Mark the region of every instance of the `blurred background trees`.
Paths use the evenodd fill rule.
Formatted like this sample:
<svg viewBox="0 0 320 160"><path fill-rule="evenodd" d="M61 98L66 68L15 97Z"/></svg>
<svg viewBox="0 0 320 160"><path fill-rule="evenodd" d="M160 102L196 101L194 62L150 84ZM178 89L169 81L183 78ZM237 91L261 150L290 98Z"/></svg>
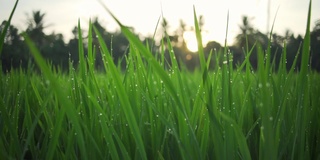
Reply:
<svg viewBox="0 0 320 160"><path fill-rule="evenodd" d="M21 32L26 32L34 42L44 58L55 66L65 71L68 71L69 59L75 67L79 62L78 52L78 28L76 27L71 31L74 36L66 43L62 34L56 33L47 34L43 31L51 25L46 25L45 13L38 11L33 11L31 17L27 18L27 28ZM188 26L181 20L180 25L171 35L166 31L171 27L164 18L159 29L162 34L162 39L157 43L153 37L146 37L140 40L152 47L152 53L157 54L161 53L161 43L167 45L169 39L172 45L174 52L180 64L182 63L188 69L193 70L199 65L198 54L193 52L188 49L184 36L185 32L194 30ZM254 69L257 67L257 47L261 47L262 50L267 50L269 35L265 34L254 28L249 17L243 16L242 22L239 26L240 32L235 38L234 44L227 47L233 56L233 60L234 66L243 62L246 53L253 48L250 61ZM18 29L11 24L8 29L1 55L1 63L3 72L9 71L13 68L26 68L32 64L33 60ZM303 42L302 35L294 35L289 29L284 36L272 32L271 39L271 59L274 60L276 69L285 46L287 53L287 68L290 68L296 55L300 52L299 49ZM99 31L102 35L113 57L115 62L123 67L126 65L124 56L129 52L129 43L123 34L119 31L109 32L99 21L97 17L91 22ZM319 19L311 30L311 67L320 72L320 21ZM216 67L217 55L223 51L224 47L216 41L209 41L204 48L205 56L208 57L210 52L213 53L211 65L212 68ZM103 68L102 56L98 48L98 44L95 33L93 31L93 42L96 47L96 53L95 66L99 71ZM199 21L201 32L206 32L202 29L204 24L204 17L200 16ZM169 51L166 49L164 52L170 66L169 55ZM0 26L0 31L3 31L6 21L3 21ZM82 40L86 43L88 37L84 36ZM133 28L130 29L134 32Z"/></svg>

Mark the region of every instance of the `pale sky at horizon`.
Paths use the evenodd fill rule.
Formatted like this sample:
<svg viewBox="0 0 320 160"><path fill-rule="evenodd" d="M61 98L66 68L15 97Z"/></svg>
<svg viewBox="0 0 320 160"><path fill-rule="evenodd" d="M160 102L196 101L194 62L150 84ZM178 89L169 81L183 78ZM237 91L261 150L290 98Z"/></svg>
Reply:
<svg viewBox="0 0 320 160"><path fill-rule="evenodd" d="M266 33L267 13L267 0L228 0L224 1L220 0L132 0L102 0L105 4L123 24L134 28L136 32L144 36L152 36L162 11L172 31L178 28L180 19L184 21L188 26L193 27L193 6L194 4L198 16L203 15L205 23L204 29L205 31L204 41L212 40L224 44L228 9L229 12L228 44L232 44L234 39L235 35L239 33L239 24L241 24L241 17L244 15L251 17L251 24L262 32ZM45 31L49 34L53 31L56 33L62 33L66 39L72 38L72 30L77 24L78 19L80 19L82 28L87 29L89 18L99 17L100 21L108 31L114 31L117 27L114 21L96 0L24 0L20 0L12 21L13 25L18 28L20 32L26 29L26 14L31 16L33 11L39 10L43 13L46 13L45 20L45 24L50 25ZM283 35L287 29L294 32L295 36L299 34L304 35L306 25L309 0L271 0L270 15L270 29L272 24L276 11L279 8L275 23L274 30L277 34ZM1 22L9 17L10 13L15 1L13 0L0 0L0 20ZM320 0L313 0L311 28L312 29L316 20L320 18Z"/></svg>

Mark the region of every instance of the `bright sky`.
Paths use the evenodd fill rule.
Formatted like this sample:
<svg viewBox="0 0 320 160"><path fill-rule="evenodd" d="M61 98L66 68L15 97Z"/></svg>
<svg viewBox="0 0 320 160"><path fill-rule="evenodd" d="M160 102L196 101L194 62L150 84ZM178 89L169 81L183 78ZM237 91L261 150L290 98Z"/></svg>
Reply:
<svg viewBox="0 0 320 160"><path fill-rule="evenodd" d="M123 24L135 28L136 32L142 35L147 36L153 35L158 20L162 11L164 16L168 21L171 31L176 30L179 25L180 18L189 26L193 26L193 6L194 4L198 16L203 15L205 20L204 33L203 37L205 41L212 40L217 41L222 44L224 43L228 9L229 12L228 44L232 44L234 39L235 35L239 33L239 26L242 16L246 15L251 18L251 22L254 27L265 33L267 29L267 8L268 0L102 0L105 4ZM26 13L31 17L33 11L40 10L46 14L44 23L51 26L45 29L46 33L56 32L54 33L62 33L67 40L72 37L72 30L77 24L79 18L83 27L87 29L89 18L98 17L100 21L108 31L113 31L118 27L113 20L98 2L98 0L20 0L16 11L12 21L13 25L21 31L26 29ZM282 36L288 28L296 34L304 35L306 24L306 20L309 0L271 0L270 15L270 29L278 7L279 9L275 22L274 31ZM0 22L8 18L14 4L14 0L1 0L0 5ZM313 27L315 20L320 19L320 0L313 0L312 15L312 22L311 27Z"/></svg>

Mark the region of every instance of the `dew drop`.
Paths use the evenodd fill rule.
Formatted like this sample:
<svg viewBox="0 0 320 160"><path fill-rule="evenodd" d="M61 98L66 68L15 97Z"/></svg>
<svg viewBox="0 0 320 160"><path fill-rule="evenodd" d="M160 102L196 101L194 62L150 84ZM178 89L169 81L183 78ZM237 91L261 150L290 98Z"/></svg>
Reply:
<svg viewBox="0 0 320 160"><path fill-rule="evenodd" d="M268 120L273 121L273 117L272 116L268 118L270 119Z"/></svg>

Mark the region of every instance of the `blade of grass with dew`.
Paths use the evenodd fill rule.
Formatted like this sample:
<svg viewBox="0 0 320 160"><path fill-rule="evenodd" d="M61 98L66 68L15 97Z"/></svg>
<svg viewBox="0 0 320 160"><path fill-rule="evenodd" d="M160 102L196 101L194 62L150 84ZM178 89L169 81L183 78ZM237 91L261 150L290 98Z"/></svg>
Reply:
<svg viewBox="0 0 320 160"><path fill-rule="evenodd" d="M221 105L222 113L231 117L233 112L231 105L232 103L232 98L231 89L232 85L230 82L231 75L230 68L233 66L230 66L230 54L228 50L227 43L228 28L229 20L229 13L228 11L227 18L227 22L225 40L223 55L222 71L221 69L222 75L221 83L222 91L222 103ZM224 139L224 143L223 147L224 147L223 153L225 154L226 159L235 159L236 154L237 150L234 137L235 133L233 131L233 126L236 124L232 124L228 125L223 125L224 131L224 136L229 138ZM222 123L224 123L223 120Z"/></svg>
<svg viewBox="0 0 320 160"><path fill-rule="evenodd" d="M92 40L93 42L92 35L92 24L90 19L89 23L88 38L88 56L87 60L89 72L90 74L90 79L95 83L89 83L93 85L92 87L96 89L97 89L98 85L98 84L95 74L95 61L96 57L95 46L93 46Z"/></svg>
<svg viewBox="0 0 320 160"><path fill-rule="evenodd" d="M207 105L206 105L209 112L209 116L214 125L213 130L213 132L217 134L217 137L222 137L220 128L220 124L217 119L217 111L214 107L213 109L213 104L211 99L213 98L213 91L209 84L210 83L208 77L208 70L206 66L205 56L204 55L202 43L201 33L198 22L196 14L195 7L194 8L194 15L195 31L198 44L198 50L200 62L201 69L205 93L209 93L208 94L207 100L208 98ZM223 141L219 141L216 139L214 140L215 152L217 158L220 159L223 157L227 156L226 155L223 151L227 151L226 150L221 148L221 146L223 143Z"/></svg>
<svg viewBox="0 0 320 160"><path fill-rule="evenodd" d="M268 77L268 69L266 69L266 65L264 63L264 58L265 60L264 54L260 45L259 44L257 48L258 52L258 81L258 85L259 93L261 97L257 102L258 102L258 108L260 112L261 116L261 120L262 122L260 130L261 130L260 137L260 144L259 151L261 151L259 154L259 158L262 159L276 159L277 157L277 152L275 144L274 134L273 123L270 119L272 116L271 110L272 110L271 106L273 99L272 97L270 98L269 82ZM266 63L270 63L270 60L269 62Z"/></svg>
<svg viewBox="0 0 320 160"><path fill-rule="evenodd" d="M305 123L309 122L307 114L307 110L310 102L309 98L308 85L309 80L308 79L309 74L308 71L309 67L310 49L310 32L311 14L312 0L310 0L309 3L309 7L308 11L307 20L306 31L303 43L302 52L300 71L298 78L298 84L297 88L298 90L297 94L298 100L297 106L296 125L295 124L296 135L294 141L292 157L293 158L295 157L299 159L303 159L306 155L305 147L306 147L305 141L306 143L305 137L307 128L307 124Z"/></svg>
<svg viewBox="0 0 320 160"><path fill-rule="evenodd" d="M30 50L36 62L40 68L42 72L51 84L53 90L55 91L56 95L64 107L61 107L60 112L58 115L59 118L56 119L54 135L49 145L49 150L47 154L47 158L45 159L52 159L54 155L54 152L56 149L58 142L59 135L61 131L61 125L63 121L64 115L67 114L67 116L72 122L75 128L75 130L79 135L77 137L81 153L84 159L88 159L85 147L83 135L78 117L77 118L76 112L72 106L72 102L67 99L67 97L56 80L54 76L47 65L44 60L41 56L39 51L36 49L35 45L28 36L24 33L23 35Z"/></svg>
<svg viewBox="0 0 320 160"><path fill-rule="evenodd" d="M92 40L93 42L92 35L92 24L90 19L89 21L88 37L88 56L87 60L89 72L92 75L91 78L96 76L92 76L94 75L95 59L94 61L95 56L95 52L92 51L94 51L93 46Z"/></svg>
<svg viewBox="0 0 320 160"><path fill-rule="evenodd" d="M0 123L6 124L6 129L7 131L10 135L10 137L13 137L9 140L4 141L1 134L1 141L0 143L4 146L3 150L6 150L9 155L8 156L16 155L20 155L22 153L22 149L19 141L19 136L17 132L16 128L13 124L13 121L9 115L10 115L7 110L5 106L7 105L1 99L0 104L1 120L2 122ZM9 146L8 147L8 142L10 142ZM11 147L15 147L14 149Z"/></svg>
<svg viewBox="0 0 320 160"><path fill-rule="evenodd" d="M161 42L160 49L160 67L161 65L163 69L166 69L165 62L165 48L164 41L162 38L161 40L160 44Z"/></svg>
<svg viewBox="0 0 320 160"><path fill-rule="evenodd" d="M198 91L199 95L195 96L199 98L196 98L194 106L198 107L197 103L201 102L201 96L200 94L205 93L209 93L207 94L206 94L204 99L202 99L206 104L207 102L206 106L208 110L210 119L213 123L213 132L218 133L217 136L218 138L220 134L219 129L220 124L216 120L216 110L214 109L212 104L210 104L210 100L212 99L212 90L208 76L208 67L205 59L202 42L202 38L200 29L197 17L195 6L193 6L193 15L195 31L198 47L198 51L200 62L200 68L202 76L202 85L201 83ZM221 156L221 152L222 150L218 147L216 148L218 149L214 152L218 155L216 157L222 158ZM219 146L221 145L221 141L220 140L216 139L214 140L214 147L215 146ZM206 144L205 143L201 143L200 147L204 149L207 146L203 146ZM194 116L191 117L196 117L196 112L194 112ZM198 112L202 110L204 110L199 108ZM205 136L204 139L208 139ZM215 140L219 140L218 141L215 141ZM210 61L210 59L207 60Z"/></svg>
<svg viewBox="0 0 320 160"><path fill-rule="evenodd" d="M132 61L137 63L134 63L138 66L136 66L137 68L137 72L135 73L139 74L136 76L140 77L144 77L143 78L147 76L146 69L146 67L139 52L140 52L134 45L130 44L130 47L131 53L135 55L135 60ZM139 81L142 82L144 81Z"/></svg>
<svg viewBox="0 0 320 160"><path fill-rule="evenodd" d="M271 73L270 73L272 65L271 64L271 45L273 30L276 18L279 8L279 6L275 14L275 15L271 29L270 33L269 34L269 40L267 46L267 50L265 56L265 65L266 69L265 67L267 74L268 72L268 77L272 76L271 75Z"/></svg>
<svg viewBox="0 0 320 160"><path fill-rule="evenodd" d="M155 28L154 33L152 38L153 42L151 45L150 50L152 51L155 44L154 45L155 40L154 42L156 34L158 32L156 32L160 22L161 18L161 17L160 15L157 21L156 27Z"/></svg>
<svg viewBox="0 0 320 160"><path fill-rule="evenodd" d="M281 58L281 61L279 67L278 73L279 77L277 81L279 82L273 82L273 87L276 92L275 93L275 99L278 99L278 104L273 106L278 106L276 115L273 118L275 121L273 125L276 131L275 136L275 140L281 139L282 137L281 132L283 132L283 123L285 123L285 119L287 115L285 114L288 110L288 103L291 87L289 87L293 85L294 80L292 77L292 72L287 73L287 68L286 63L287 59L286 43L285 43ZM282 153L281 152L286 149L281 149L281 143L283 143L284 142L278 141L276 145L279 149L278 150L278 157L281 157ZM294 61L295 61L292 67L291 68L293 69L295 65L297 60L297 56L296 56ZM278 95L276 95L277 93L278 91Z"/></svg>
<svg viewBox="0 0 320 160"><path fill-rule="evenodd" d="M187 102L190 102L188 101L187 101L187 97L186 93L184 89L186 88L184 81L182 80L183 72L179 69L179 65L175 54L174 51L174 49L171 42L168 34L166 34L167 44L169 52L170 58L172 65L170 70L168 70L172 72L170 74L173 82L174 80L176 84L177 85L175 85L177 89L177 93L181 93L179 95L180 98L181 96L181 102L183 106L190 106ZM189 115L191 112L191 108L187 107L183 107L182 109L183 109L182 111L185 115L184 115L188 122L189 124L189 118L187 115Z"/></svg>
<svg viewBox="0 0 320 160"><path fill-rule="evenodd" d="M276 100L274 93L273 94L271 100L266 98L273 92L270 86L272 83L270 82L272 77L270 72L272 67L271 60L271 41L273 29L276 18L275 16L269 36L269 38L266 52L264 55L260 45L258 45L258 66L259 86L260 92L262 97L259 106L260 111L261 115L262 124L261 129L261 136L260 142L261 142L259 150L263 152L259 153L260 159L276 159L278 156L278 146L276 141L275 136L278 131L273 128L274 124L273 123L273 116L272 112L273 108L267 106L273 106L273 104ZM277 11L276 14L277 16Z"/></svg>
<svg viewBox="0 0 320 160"><path fill-rule="evenodd" d="M205 136L203 138L200 143L201 150L205 150L207 148L207 144L211 143L207 140L210 140L210 137L220 137L215 139L212 141L214 148L214 150L208 152L213 152L212 158L213 157L214 157L218 159L225 159L223 152L223 148L221 146L223 145L222 134L222 127L219 121L220 117L218 111L216 107L215 98L211 98L213 97L217 97L215 92L214 94L214 89L216 89L217 85L210 84L213 83L217 83L216 79L211 82L210 83L210 79L208 79L204 82L203 78L205 77L203 75L201 81L197 93L195 97L193 108L194 108L193 115L191 115L191 119L196 119L198 115L203 115L201 114L207 113L211 123L212 123L212 127L209 127L208 131L208 135L211 131L213 134ZM202 76L204 72L200 71L200 72ZM204 123L209 123L208 121L204 121ZM206 108L200 107L198 106L203 106ZM211 149L213 148L209 148L207 149ZM218 76L215 77L218 78ZM206 140L205 142L203 141Z"/></svg>
<svg viewBox="0 0 320 160"><path fill-rule="evenodd" d="M80 20L78 20L78 45L79 59L80 73L82 80L86 80L87 78L86 79L87 75L86 77L87 71L86 62L84 58L84 50L82 38L82 32L80 22Z"/></svg>
<svg viewBox="0 0 320 160"><path fill-rule="evenodd" d="M210 64L212 59L212 55L213 53L212 48L209 53L209 55L206 63L206 67L209 69L210 68Z"/></svg>
<svg viewBox="0 0 320 160"><path fill-rule="evenodd" d="M99 116L99 120L98 120L101 125L101 127L105 140L105 141L110 149L110 152L112 159L119 159L119 155L124 155L125 156L127 155L127 151L122 149L125 148L123 147L121 148L122 150L122 154L119 154L117 150L116 151L116 146L113 139L112 138L112 133L116 133L114 130L113 126L108 127L106 124L111 122L108 120L104 111L99 104L98 101L93 93L99 93L98 97L102 97L100 92L98 88L100 88L99 87L94 69L95 50L92 41L92 31L93 25L90 20L89 24L88 45L88 57L87 61L89 68L91 83L85 82L82 83L82 85L86 94L89 98L91 102L89 106L93 106L100 114L98 116ZM95 110L93 113L92 111L90 117L97 116ZM102 159L102 154L98 147L96 147L100 154L99 154ZM93 119L91 122L91 126L95 126ZM118 142L118 145L123 146L122 142ZM95 146L97 146L94 140L93 142Z"/></svg>
<svg viewBox="0 0 320 160"><path fill-rule="evenodd" d="M145 99L149 102L150 106L148 107L151 107L155 114L159 116L156 116L162 121L164 125L171 129L172 132L171 132L178 141L180 139L178 134L178 130L175 124L174 126L173 123L171 123L167 117L166 119L166 116L162 113L163 112L159 110L157 106L155 106L151 99L147 96L145 92L142 92L142 94L147 98ZM185 159L186 159L184 151L186 150L186 146L184 144L180 143L177 143L180 145L179 150L182 158Z"/></svg>
<svg viewBox="0 0 320 160"><path fill-rule="evenodd" d="M109 13L116 21L120 26L123 34L126 36L129 41L129 42L133 44L139 49L140 53L144 55L152 66L155 70L157 74L161 77L169 92L177 104L182 113L187 114L183 112L183 106L178 96L177 95L177 91L176 91L174 86L169 77L157 62L155 58L153 56L143 45L127 28L122 25L108 9L102 4L104 7Z"/></svg>
<svg viewBox="0 0 320 160"><path fill-rule="evenodd" d="M140 52L149 62L149 63L155 70L156 74L158 74L161 78L164 84L166 85L169 92L177 104L180 110L183 111L183 106L178 96L177 95L177 91L176 91L174 86L166 72L157 61L153 56L151 53L140 41L128 28L123 25L122 24L103 3L104 2L99 1L100 3L105 9L113 18L117 23L120 27L122 32L127 38L131 44L135 45L135 46Z"/></svg>
<svg viewBox="0 0 320 160"><path fill-rule="evenodd" d="M208 69L207 67L203 49L201 32L197 18L196 10L193 6L194 20L195 32L198 45L198 52L200 61L200 65L202 77L202 84L200 84L199 93L208 93L205 95L207 95L204 101L206 104L210 119L213 124L214 127L212 128L213 132L217 134L217 138L221 136L222 138L220 127L221 127L219 122L217 118L218 118L217 110L212 106L214 106L212 102L213 95L213 91L210 85L210 79L208 79ZM225 154L222 154L223 149L221 148L222 142L219 138L218 139L214 141L215 150L214 153L216 154L216 158L220 159L224 159ZM197 97L199 96L198 94Z"/></svg>
<svg viewBox="0 0 320 160"><path fill-rule="evenodd" d="M251 49L247 52L246 53L248 54L245 54L245 59L238 69L238 73L240 73L239 71L243 70L243 69L246 65L246 71L250 71L251 66L250 61L250 57L253 52L253 51L256 47L256 43L254 43Z"/></svg>
<svg viewBox="0 0 320 160"><path fill-rule="evenodd" d="M124 112L130 128L132 132L135 139L136 145L142 159L147 159L147 158L142 138L140 134L139 128L133 111L127 95L121 80L119 73L118 73L115 65L113 62L112 58L102 37L98 30L94 27L93 27L95 32L98 36L98 40L101 47L102 54L104 54L108 63L107 65L109 69L110 73L114 78L114 82L117 88L117 93L118 93L121 105Z"/></svg>
<svg viewBox="0 0 320 160"><path fill-rule="evenodd" d="M62 158L69 159L67 158L71 159L75 157L74 152L75 148L74 144L75 142L75 138L77 138L73 135L75 134L68 134L67 136L66 134L67 141L65 143L66 145L65 150L64 152L66 157L64 157ZM74 133L75 132L73 127L69 132L72 133Z"/></svg>
<svg viewBox="0 0 320 160"><path fill-rule="evenodd" d="M6 147L0 149L5 151L5 155L9 156L6 158L14 158L12 157L19 158L23 151L23 143L24 142L20 141L21 133L24 130L20 127L23 126L23 122L21 122L20 115L24 114L23 113L23 109L20 108L24 105L24 99L26 92L25 87L27 82L22 75L24 74L21 69L17 70L13 70L3 77L0 81L4 82L4 86L1 87L5 90L0 90L1 101L0 105L1 119L1 137L0 143ZM1 154L0 158L2 158Z"/></svg>
<svg viewBox="0 0 320 160"><path fill-rule="evenodd" d="M199 145L197 140L188 115L191 111L189 107L183 107L182 110L182 114L177 113L179 115L178 117L180 136L183 140L188 146L192 146L192 148L186 148L192 150L187 151L187 154L192 154L190 155L195 156L191 158L202 159L201 151L199 149ZM183 106L189 106L187 103L186 93L183 89L185 86L182 79L181 71L179 70L177 60L175 56L171 42L168 35L166 35L169 52L172 65L170 74L172 78L172 81L176 80L177 95L178 93L180 98L181 96L181 101ZM191 135L192 139L188 136ZM189 133L189 134L185 134L185 133Z"/></svg>
<svg viewBox="0 0 320 160"><path fill-rule="evenodd" d="M142 102L140 100L140 94L138 88L144 88L145 82L146 71L145 68L143 61L137 52L139 52L140 51L136 50L134 46L130 44L129 52L128 57L127 63L128 63L123 80L123 84L130 84L125 86L129 87L127 94L130 95L129 98L130 101L132 106L136 106L140 107ZM139 110L139 108L134 109L134 114L137 115Z"/></svg>
<svg viewBox="0 0 320 160"><path fill-rule="evenodd" d="M210 151L214 153L216 159L225 159L224 148L220 146L223 146L223 138L222 140L223 135L222 126L220 123L220 115L217 110L214 106L216 104L210 103L212 101L210 101L205 104L207 108L209 117L212 124L212 128L211 126L210 128L212 135L208 135L211 137L218 137L212 140L213 142L214 150ZM209 90L208 91L208 96L211 97L212 97L213 93L212 89L211 89Z"/></svg>
<svg viewBox="0 0 320 160"><path fill-rule="evenodd" d="M244 103L242 104L238 120L239 127L240 125L242 128L245 122L245 118L247 118L244 116L248 116L251 114L247 115L245 114L248 112L249 108L249 106L253 106L249 103L251 102L246 101L248 100L251 93L251 88L253 84L254 83L249 83L249 84L246 88L248 89L245 92L244 101L243 101Z"/></svg>
<svg viewBox="0 0 320 160"><path fill-rule="evenodd" d="M95 56L96 58L95 46L93 46L93 41L92 24L90 19L89 23L88 38L88 44L87 42L88 47L87 49L88 51L87 56L88 54L87 61L89 73L89 75L85 77L90 77L88 81L87 79L85 84L91 85L90 86L90 88L94 90L93 92L97 93L101 93L99 92L99 88L95 72Z"/></svg>
<svg viewBox="0 0 320 160"><path fill-rule="evenodd" d="M234 132L235 138L236 140L239 146L238 145L241 155L241 156L243 159L250 160L251 158L248 146L246 140L246 139L241 130L241 129L236 122L236 121L231 118L227 115L222 112L220 112L221 117L229 123L232 124L233 129L235 133Z"/></svg>
<svg viewBox="0 0 320 160"><path fill-rule="evenodd" d="M28 132L27 136L26 141L23 148L23 152L20 158L20 159L24 159L25 155L29 145L30 145L31 141L31 139L34 135L34 132L39 119L40 119L40 117L42 113L43 112L39 112L33 120L34 121L30 124L29 124L28 128ZM25 117L29 118L29 121L31 121L30 117L31 118L30 112L29 111Z"/></svg>
<svg viewBox="0 0 320 160"><path fill-rule="evenodd" d="M309 127L310 131L308 132L307 133L307 146L309 145L310 147L306 147L307 149L308 152L309 150L310 159L315 159L319 157L320 149L320 141L314 139L319 139L320 131L320 120L319 118L320 114L320 110L318 106L319 103L320 105L320 97L319 99L320 91L320 87L319 83L320 75L319 73L314 73L309 76L312 76L310 81L313 82L309 85L311 86L309 92L310 92L311 106L309 111L310 115ZM310 138L313 137L315 138Z"/></svg>
<svg viewBox="0 0 320 160"><path fill-rule="evenodd" d="M206 64L203 48L202 38L200 29L199 24L197 18L197 16L195 6L193 6L194 21L195 31L197 41L198 45L198 51L200 62L201 70L203 74L207 74L206 72L207 68L206 70ZM204 80L205 82L205 79Z"/></svg>
<svg viewBox="0 0 320 160"><path fill-rule="evenodd" d="M280 79L284 80L287 75L287 65L286 67L287 61L287 42L285 41L283 45L283 48L282 53L280 59L279 65L278 72L281 78Z"/></svg>
<svg viewBox="0 0 320 160"><path fill-rule="evenodd" d="M104 113L103 109L100 106L97 101L95 97L91 92L89 88L84 84L83 85L93 105L91 106L98 110L97 111L103 115L99 116L101 119L100 125L101 125L103 135L104 135L106 143L109 143L108 147L110 151L111 157L113 159L119 159L119 155L122 155L118 153L116 149L117 148L112 137L112 133L114 133L114 130L112 126L109 127L105 124L110 122L107 119L107 118L105 114L102 114L103 113ZM121 154L125 155L127 154L123 153ZM110 131L111 129L111 133Z"/></svg>

